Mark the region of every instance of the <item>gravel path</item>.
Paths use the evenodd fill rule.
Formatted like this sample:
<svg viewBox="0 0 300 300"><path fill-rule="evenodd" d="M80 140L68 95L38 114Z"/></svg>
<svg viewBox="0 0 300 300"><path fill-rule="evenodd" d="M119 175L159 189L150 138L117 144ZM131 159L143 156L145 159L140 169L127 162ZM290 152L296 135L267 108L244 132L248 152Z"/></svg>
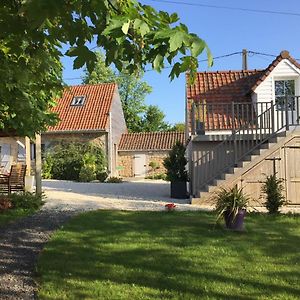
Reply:
<svg viewBox="0 0 300 300"><path fill-rule="evenodd" d="M169 185L160 181L156 182L125 182L121 184L78 183L63 181L52 181L48 180L43 182L43 186L47 196L46 203L40 212L30 217L25 218L0 230L0 299L20 299L25 300L30 299L36 299L36 291L37 287L34 280L35 266L38 256L41 251L53 232L57 229L71 217L80 212L89 210L102 209L143 210L164 210L164 206L166 202L175 202L177 206L178 210L195 210L196 208L189 205L187 200L183 200L171 201L168 195L169 191Z"/></svg>
<svg viewBox="0 0 300 300"><path fill-rule="evenodd" d="M48 211L44 210L30 217L25 218L0 230L0 299L35 299L36 287L33 277L35 269L35 265L38 255L48 240L52 232L58 228L75 213L69 212Z"/></svg>

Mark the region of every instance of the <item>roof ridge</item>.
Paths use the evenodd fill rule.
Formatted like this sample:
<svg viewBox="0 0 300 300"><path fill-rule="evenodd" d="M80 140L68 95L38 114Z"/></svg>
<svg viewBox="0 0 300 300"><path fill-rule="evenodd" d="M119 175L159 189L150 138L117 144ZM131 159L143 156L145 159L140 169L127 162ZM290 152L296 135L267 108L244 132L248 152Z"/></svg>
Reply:
<svg viewBox="0 0 300 300"><path fill-rule="evenodd" d="M199 74L212 74L217 73L215 74L220 73L240 73L257 72L261 72L265 70L266 69L252 69L250 70L224 70L208 71L201 71L196 73Z"/></svg>
<svg viewBox="0 0 300 300"><path fill-rule="evenodd" d="M106 82L108 83L103 83L89 84L85 84L69 85L64 88L78 87L91 86L109 85L117 85L117 83L115 82Z"/></svg>
<svg viewBox="0 0 300 300"><path fill-rule="evenodd" d="M154 131L152 132L133 132L123 133L124 135L127 134L155 134L170 133L184 133L184 131Z"/></svg>

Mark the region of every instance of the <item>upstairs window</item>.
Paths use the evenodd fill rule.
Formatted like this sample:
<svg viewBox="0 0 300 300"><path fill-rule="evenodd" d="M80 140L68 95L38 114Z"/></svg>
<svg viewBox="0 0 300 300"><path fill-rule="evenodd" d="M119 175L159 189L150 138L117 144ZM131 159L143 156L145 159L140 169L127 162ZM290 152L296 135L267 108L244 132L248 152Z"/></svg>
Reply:
<svg viewBox="0 0 300 300"><path fill-rule="evenodd" d="M278 110L286 110L285 104L287 98L287 109L290 110L295 110L295 81L293 80L276 80L275 83L275 100L276 106Z"/></svg>
<svg viewBox="0 0 300 300"><path fill-rule="evenodd" d="M83 106L83 105L85 101L85 96L74 96L71 103L71 106Z"/></svg>

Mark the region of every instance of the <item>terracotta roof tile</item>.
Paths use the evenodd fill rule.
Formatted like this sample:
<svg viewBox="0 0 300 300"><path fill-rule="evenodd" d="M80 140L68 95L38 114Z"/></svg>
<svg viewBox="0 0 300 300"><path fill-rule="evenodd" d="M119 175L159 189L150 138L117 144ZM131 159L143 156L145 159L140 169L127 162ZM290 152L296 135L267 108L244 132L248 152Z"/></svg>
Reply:
<svg viewBox="0 0 300 300"><path fill-rule="evenodd" d="M185 143L185 136L184 132L144 132L142 133L127 133L122 135L119 145L119 150L122 151L145 150L171 150L174 144L178 141Z"/></svg>
<svg viewBox="0 0 300 300"><path fill-rule="evenodd" d="M248 92L257 81L263 73L265 71L259 70L247 70L243 71L226 71L204 72L198 72L195 83L192 85L187 85L187 98L196 101L200 101L205 99L207 103L226 102L242 102L249 101L249 97L247 94ZM188 81L188 74L187 79Z"/></svg>
<svg viewBox="0 0 300 300"><path fill-rule="evenodd" d="M114 94L116 90L116 84L112 83L106 84L84 85L71 86L65 89L61 98L57 100L57 106L52 111L57 113L60 119L59 123L55 126L48 128L48 131L63 131L86 130L106 130L108 122L108 114L110 110ZM74 96L85 96L85 100L83 106L72 106L71 104Z"/></svg>

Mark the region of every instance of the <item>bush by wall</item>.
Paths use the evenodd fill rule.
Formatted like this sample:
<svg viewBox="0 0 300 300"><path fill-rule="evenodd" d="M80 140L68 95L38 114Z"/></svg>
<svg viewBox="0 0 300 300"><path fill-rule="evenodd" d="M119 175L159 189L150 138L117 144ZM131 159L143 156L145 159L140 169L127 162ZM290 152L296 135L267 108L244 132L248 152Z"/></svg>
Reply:
<svg viewBox="0 0 300 300"><path fill-rule="evenodd" d="M53 147L46 153L43 168L43 178L50 178L62 180L89 181L99 178L103 178L103 173L105 173L107 168L106 160L104 152L101 147L90 143L62 143Z"/></svg>

